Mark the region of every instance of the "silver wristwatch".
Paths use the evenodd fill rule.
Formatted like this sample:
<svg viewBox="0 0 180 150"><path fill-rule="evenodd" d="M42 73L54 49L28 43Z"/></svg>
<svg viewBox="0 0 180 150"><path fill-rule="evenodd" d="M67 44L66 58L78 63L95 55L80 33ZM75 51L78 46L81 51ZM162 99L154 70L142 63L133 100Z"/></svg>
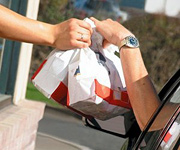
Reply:
<svg viewBox="0 0 180 150"><path fill-rule="evenodd" d="M118 44L119 50L124 46L126 46L132 48L138 48L139 46L139 42L137 38L132 36L128 36L126 37Z"/></svg>

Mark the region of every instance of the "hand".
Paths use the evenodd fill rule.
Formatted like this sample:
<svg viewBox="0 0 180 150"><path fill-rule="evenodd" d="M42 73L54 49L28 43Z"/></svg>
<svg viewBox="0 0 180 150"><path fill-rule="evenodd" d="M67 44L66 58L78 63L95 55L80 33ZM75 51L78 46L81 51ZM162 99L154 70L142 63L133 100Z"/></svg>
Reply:
<svg viewBox="0 0 180 150"><path fill-rule="evenodd" d="M92 29L90 25L86 22L81 20L75 19L73 18L59 24L55 25L54 24L55 35L55 39L53 45L55 47L61 50L65 50L77 48L85 48L91 45L91 39Z"/></svg>
<svg viewBox="0 0 180 150"><path fill-rule="evenodd" d="M110 19L104 20L105 21L100 21L92 17L90 19L95 23L97 31L100 32L105 39L103 45L105 47L110 43L114 44L118 46L118 42L119 44L125 37L130 35L135 36L132 33L123 26L117 22Z"/></svg>

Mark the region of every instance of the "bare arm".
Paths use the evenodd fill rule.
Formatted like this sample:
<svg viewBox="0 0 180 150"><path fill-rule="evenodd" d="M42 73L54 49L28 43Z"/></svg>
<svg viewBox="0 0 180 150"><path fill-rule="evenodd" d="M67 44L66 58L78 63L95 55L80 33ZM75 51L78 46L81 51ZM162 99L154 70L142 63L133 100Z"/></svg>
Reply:
<svg viewBox="0 0 180 150"><path fill-rule="evenodd" d="M138 123L141 129L143 130L147 122L160 103L160 101L149 77L142 58L141 53L139 48L133 48L123 47L122 49L121 47L120 55L122 63L127 89L131 104ZM101 22L93 18L91 18L95 23L98 31L104 36L107 41L116 45L127 36L131 35L133 34L121 25L120 24L109 19Z"/></svg>
<svg viewBox="0 0 180 150"><path fill-rule="evenodd" d="M20 15L0 5L0 37L9 39L14 40L32 43L36 44L52 46L52 47L56 47L63 50L75 48L79 48L88 47L91 43L90 38L92 30L89 24L83 21L76 19L71 19L59 24L53 25L30 19ZM81 38L81 34L83 34L84 38L82 40Z"/></svg>
<svg viewBox="0 0 180 150"><path fill-rule="evenodd" d="M133 110L139 125L141 129L143 129L155 110L156 110L160 103L159 99L152 83L149 77L146 69L143 62L140 51L137 47L137 49L129 49L124 47L123 49L122 47L120 54L122 62L123 69L127 88Z"/></svg>

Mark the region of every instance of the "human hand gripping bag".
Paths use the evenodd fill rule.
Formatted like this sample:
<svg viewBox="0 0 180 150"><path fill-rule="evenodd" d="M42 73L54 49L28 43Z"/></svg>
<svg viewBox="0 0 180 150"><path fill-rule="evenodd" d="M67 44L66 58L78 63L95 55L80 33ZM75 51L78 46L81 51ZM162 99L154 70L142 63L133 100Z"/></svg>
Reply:
<svg viewBox="0 0 180 150"><path fill-rule="evenodd" d="M131 107L127 92L123 73L120 59L113 53L119 49L116 46L112 45L105 49L102 48L102 44L103 38L98 32L96 32L94 23L90 20L86 18L85 21L89 23L93 29L92 41L92 45L88 48L70 50L66 51L62 51L56 50L52 51L48 57L36 72L32 78L34 85L47 97L53 99L59 103L64 105L83 116L91 116L101 120L106 120L114 117L123 114L131 109Z"/></svg>

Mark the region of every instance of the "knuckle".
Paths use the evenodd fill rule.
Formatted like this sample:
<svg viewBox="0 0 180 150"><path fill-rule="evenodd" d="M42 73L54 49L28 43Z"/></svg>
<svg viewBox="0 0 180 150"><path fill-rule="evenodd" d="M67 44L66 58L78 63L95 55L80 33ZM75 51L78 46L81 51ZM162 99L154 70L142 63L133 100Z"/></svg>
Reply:
<svg viewBox="0 0 180 150"><path fill-rule="evenodd" d="M75 18L71 18L70 20L70 24L74 25L75 23L76 25L77 19Z"/></svg>
<svg viewBox="0 0 180 150"><path fill-rule="evenodd" d="M83 23L87 28L91 28L90 24L84 21Z"/></svg>
<svg viewBox="0 0 180 150"><path fill-rule="evenodd" d="M70 20L69 18L69 22L74 22L75 18L71 18Z"/></svg>
<svg viewBox="0 0 180 150"><path fill-rule="evenodd" d="M70 41L70 45L73 46L75 46L75 42L72 38Z"/></svg>
<svg viewBox="0 0 180 150"><path fill-rule="evenodd" d="M112 19L108 18L107 21L112 22Z"/></svg>
<svg viewBox="0 0 180 150"><path fill-rule="evenodd" d="M69 26L71 27L75 26L73 25L75 24L73 19L72 18L69 22Z"/></svg>
<svg viewBox="0 0 180 150"><path fill-rule="evenodd" d="M74 25L76 24L70 24L69 29L71 31L78 30L75 28L78 28Z"/></svg>
<svg viewBox="0 0 180 150"><path fill-rule="evenodd" d="M71 39L74 39L75 35L74 32L71 31L69 34Z"/></svg>
<svg viewBox="0 0 180 150"><path fill-rule="evenodd" d="M86 48L86 46L87 44L83 42L82 44L82 48Z"/></svg>

